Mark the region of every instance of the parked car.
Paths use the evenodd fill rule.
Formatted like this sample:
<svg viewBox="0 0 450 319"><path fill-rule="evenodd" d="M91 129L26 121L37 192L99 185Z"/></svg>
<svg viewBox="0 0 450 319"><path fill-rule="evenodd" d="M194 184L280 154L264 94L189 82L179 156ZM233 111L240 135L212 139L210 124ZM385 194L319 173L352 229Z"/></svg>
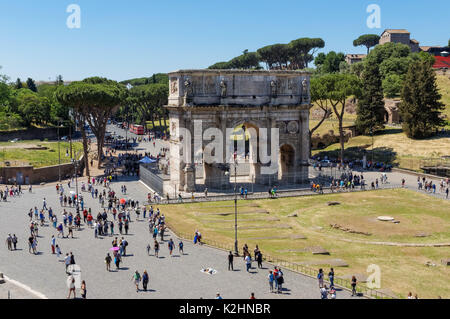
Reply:
<svg viewBox="0 0 450 319"><path fill-rule="evenodd" d="M10 140L10 142L15 143L21 140L18 138L13 138L15 139Z"/></svg>

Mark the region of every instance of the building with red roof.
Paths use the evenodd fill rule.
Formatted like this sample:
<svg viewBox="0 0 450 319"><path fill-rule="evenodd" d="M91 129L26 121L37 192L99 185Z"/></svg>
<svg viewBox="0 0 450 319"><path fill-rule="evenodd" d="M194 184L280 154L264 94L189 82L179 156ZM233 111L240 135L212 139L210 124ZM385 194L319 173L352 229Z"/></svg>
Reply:
<svg viewBox="0 0 450 319"><path fill-rule="evenodd" d="M433 66L434 69L449 68L450 68L450 56L434 56L435 60L435 62Z"/></svg>

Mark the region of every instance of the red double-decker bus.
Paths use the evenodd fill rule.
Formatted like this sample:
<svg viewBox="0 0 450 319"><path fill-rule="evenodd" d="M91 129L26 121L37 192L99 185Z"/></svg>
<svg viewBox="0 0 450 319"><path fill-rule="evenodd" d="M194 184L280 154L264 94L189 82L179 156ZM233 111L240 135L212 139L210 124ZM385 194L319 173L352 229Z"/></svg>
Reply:
<svg viewBox="0 0 450 319"><path fill-rule="evenodd" d="M130 132L131 132L137 135L144 135L144 126L140 125L137 125L133 124L131 125L130 126Z"/></svg>

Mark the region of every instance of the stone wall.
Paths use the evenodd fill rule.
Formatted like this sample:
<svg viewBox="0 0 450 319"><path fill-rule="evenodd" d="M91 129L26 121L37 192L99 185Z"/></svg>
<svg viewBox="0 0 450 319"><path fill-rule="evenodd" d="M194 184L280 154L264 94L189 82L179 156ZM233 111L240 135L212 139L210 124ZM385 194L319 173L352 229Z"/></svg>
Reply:
<svg viewBox="0 0 450 319"><path fill-rule="evenodd" d="M57 128L29 128L31 129L13 131L9 132L0 132L0 140L2 142L11 140L15 138L19 138L21 140L33 140L37 139L44 140L42 139L57 140L58 135ZM69 128L60 128L60 135L61 137L69 134Z"/></svg>
<svg viewBox="0 0 450 319"><path fill-rule="evenodd" d="M50 166L38 168L34 168L33 166L11 167L0 167L0 184L5 183L14 183L15 180L20 184L38 184L43 183L54 182L59 180L59 170L58 165L53 165L55 166ZM72 163L60 164L61 178L64 179L74 175L74 166ZM83 157L79 160L78 173L80 175L82 175L84 164Z"/></svg>

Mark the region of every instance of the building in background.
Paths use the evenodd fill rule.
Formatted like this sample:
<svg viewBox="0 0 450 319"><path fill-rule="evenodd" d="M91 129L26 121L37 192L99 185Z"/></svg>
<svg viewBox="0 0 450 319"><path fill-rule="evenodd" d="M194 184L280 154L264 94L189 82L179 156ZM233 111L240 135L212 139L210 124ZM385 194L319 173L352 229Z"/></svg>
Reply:
<svg viewBox="0 0 450 319"><path fill-rule="evenodd" d="M349 65L360 62L368 55L365 54L348 54L345 56L345 60Z"/></svg>
<svg viewBox="0 0 450 319"><path fill-rule="evenodd" d="M390 42L397 43L401 43L407 45L411 48L411 52L419 52L419 43L417 40L413 39L410 38L410 32L404 29L386 29L381 35L379 43L381 45Z"/></svg>

